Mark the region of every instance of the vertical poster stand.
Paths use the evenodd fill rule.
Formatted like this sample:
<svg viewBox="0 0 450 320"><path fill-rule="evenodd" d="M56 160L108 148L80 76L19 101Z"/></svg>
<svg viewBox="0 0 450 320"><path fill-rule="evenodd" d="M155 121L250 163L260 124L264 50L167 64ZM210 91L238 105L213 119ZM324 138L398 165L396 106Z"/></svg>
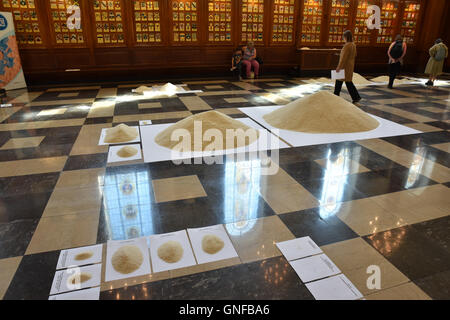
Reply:
<svg viewBox="0 0 450 320"><path fill-rule="evenodd" d="M13 18L11 13L7 12L0 12L0 89L1 107L7 107L12 105L3 105L3 99L7 96L5 91L24 88L27 88L23 72L16 38Z"/></svg>

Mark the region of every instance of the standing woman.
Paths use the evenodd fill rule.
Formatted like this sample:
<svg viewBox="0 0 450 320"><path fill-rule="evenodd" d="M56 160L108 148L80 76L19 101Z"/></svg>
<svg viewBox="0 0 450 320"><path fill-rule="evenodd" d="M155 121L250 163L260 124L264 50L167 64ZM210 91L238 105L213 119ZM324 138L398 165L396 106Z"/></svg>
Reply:
<svg viewBox="0 0 450 320"><path fill-rule="evenodd" d="M395 40L390 46L388 50L389 64L389 83L388 88L392 89L393 87L394 81L396 77L399 73L403 64L403 59L406 54L407 48L406 41L403 41L401 35L397 35Z"/></svg>
<svg viewBox="0 0 450 320"><path fill-rule="evenodd" d="M430 76L429 81L425 84L432 87L438 75L442 74L444 62L448 55L448 50L447 46L443 43L441 39L437 39L433 47L429 51L430 57L425 70L425 74L429 74Z"/></svg>
<svg viewBox="0 0 450 320"><path fill-rule="evenodd" d="M343 37L345 44L340 53L340 58L338 66L336 70L338 72L343 69L345 70L345 81L347 89L352 98L354 104L358 102L362 99L352 81L355 63L356 53L356 46L353 41L353 37L351 31L348 30L344 32ZM342 80L336 80L334 94L339 96L342 88L343 82Z"/></svg>
<svg viewBox="0 0 450 320"><path fill-rule="evenodd" d="M254 44L251 40L247 45L243 47L243 54L242 63L244 66L246 70L246 77L250 79L251 72L251 68L253 67L255 78L257 78L259 74L259 65L258 61L254 60L256 59L256 47L255 49Z"/></svg>

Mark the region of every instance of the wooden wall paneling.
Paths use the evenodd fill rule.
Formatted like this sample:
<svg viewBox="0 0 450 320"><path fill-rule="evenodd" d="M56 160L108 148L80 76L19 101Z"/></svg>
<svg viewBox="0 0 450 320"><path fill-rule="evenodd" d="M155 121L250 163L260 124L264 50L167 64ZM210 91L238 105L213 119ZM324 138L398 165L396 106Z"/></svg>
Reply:
<svg viewBox="0 0 450 320"><path fill-rule="evenodd" d="M415 70L422 73L429 58L429 49L433 46L436 39L442 37L441 30L441 25L445 24L448 31L448 21L445 20L449 15L448 11L444 11L449 8L448 1L430 0L422 3L423 9L420 14L421 15L418 27L418 31L421 31L416 37L417 58L419 67Z"/></svg>
<svg viewBox="0 0 450 320"><path fill-rule="evenodd" d="M297 5L298 9L296 16L298 22L296 23L298 30L296 42L297 43L296 47L299 48L303 46L313 47L322 46L325 44L325 33L327 33L327 21L326 17L328 14L328 5L326 0L322 0L322 14L320 17L321 20L319 24L317 21L318 15L305 15L305 9L308 13L308 9L310 6L305 4L305 0L299 0L300 3ZM303 30L304 24L306 28L310 28L320 26L320 33L315 33L314 35L319 37L319 42L304 41L302 38L303 35L308 35ZM316 18L316 24L312 25L308 23L304 23L304 17L313 19ZM311 31L310 35L313 34ZM320 1L317 2L320 4Z"/></svg>
<svg viewBox="0 0 450 320"><path fill-rule="evenodd" d="M133 46L146 47L154 47L167 45L167 37L168 33L167 29L169 25L167 18L166 3L168 1L157 0L159 1L145 1L141 0L137 1L128 1L127 7L129 26L131 30L130 36L130 40Z"/></svg>
<svg viewBox="0 0 450 320"><path fill-rule="evenodd" d="M434 43L437 38L441 37L441 24L445 23L448 29L448 21L445 21L446 15L448 16L448 14L445 10L447 6L448 9L448 1L443 1L429 0L426 4L424 9L421 14L420 24L417 29L422 31L416 37L419 43L422 45L423 49L431 47ZM435 13L442 12L443 14L441 18Z"/></svg>
<svg viewBox="0 0 450 320"><path fill-rule="evenodd" d="M374 44L374 46L381 46L386 47L390 45L395 39L396 35L400 33L401 22L402 16L401 8L402 8L401 0L379 0L381 10L382 18L381 16L382 23L382 27L381 31L377 31L375 35L376 37ZM386 12L393 17L395 14L395 18L386 18L383 16ZM392 23L385 28L384 27L383 22ZM383 9L385 5L390 7L393 6L395 8Z"/></svg>
<svg viewBox="0 0 450 320"><path fill-rule="evenodd" d="M95 56L96 36L95 23L93 19L92 21L91 14L93 9L92 6L92 0L80 0L82 25L85 42L89 50L89 65L94 67L97 63Z"/></svg>
<svg viewBox="0 0 450 320"><path fill-rule="evenodd" d="M93 46L97 48L106 47L127 47L126 38L127 33L126 30L128 26L126 23L125 16L124 0L114 0L113 4L114 6L112 11L108 4L106 11L108 14L108 19L104 21L102 14L104 10L101 6L98 8L95 7L95 3L101 4L101 0L88 0L87 5L88 3L87 12L88 10L89 21L91 25L90 34L93 41ZM114 19L113 21L109 15L110 11L114 13ZM120 10L117 10L116 5L116 1L120 6ZM105 24L110 26L108 29L103 28ZM121 25L122 31L119 31L118 25ZM123 36L122 43L118 36ZM97 14L100 15L100 20L97 19ZM101 43L99 39L99 35L102 37ZM107 42L107 36L109 36L109 42ZM120 21L117 15L120 14ZM96 28L98 24L101 28ZM111 29L111 27L115 27L115 29Z"/></svg>
<svg viewBox="0 0 450 320"><path fill-rule="evenodd" d="M263 37L264 49L269 46L270 42L271 32L272 27L271 14L272 7L271 6L271 2L274 0L264 0L263 7L264 5L263 20Z"/></svg>
<svg viewBox="0 0 450 320"><path fill-rule="evenodd" d="M90 46L90 41L89 43L90 35L90 29L88 29L89 23L89 17L87 9L87 2L84 0L79 0L80 5L81 21L81 26L82 32L73 32L73 30L63 31L63 25L67 22L67 18L72 14L67 14L67 7L75 2L69 0L65 0L67 5L64 9L59 7L59 2L57 3L58 7L52 9L50 3L48 3L47 8L51 33L53 40L53 44L55 48L86 48ZM52 12L66 13L66 18L64 19L61 15L59 20L54 20L53 17ZM57 34L59 38L65 35L69 35L69 42L64 42L67 40L63 38L64 43L58 43L56 40ZM83 38L83 42L77 41L77 43L72 42L71 35L77 35L77 38L80 34ZM59 24L61 31L55 31L55 23Z"/></svg>
<svg viewBox="0 0 450 320"><path fill-rule="evenodd" d="M162 29L162 34L165 39L164 38L163 44L168 47L171 43L171 32L170 25L171 21L170 12L170 5L169 1L160 1L161 10L161 16L165 21L165 23L162 23L161 27Z"/></svg>
<svg viewBox="0 0 450 320"><path fill-rule="evenodd" d="M354 18L353 12L355 8L355 4L354 0L332 0L336 2L336 6L330 4L328 9L329 17L328 19L329 23L328 32L329 36L327 40L327 44L331 46L337 45L341 45L345 42L342 39L342 35L345 30L352 28L352 22Z"/></svg>
<svg viewBox="0 0 450 320"><path fill-rule="evenodd" d="M121 47L117 47L113 49L105 47L101 47L94 50L93 54L95 59L95 66L109 66L107 67L115 66L123 66L134 65L130 55L128 48Z"/></svg>
<svg viewBox="0 0 450 320"><path fill-rule="evenodd" d="M174 10L174 4L183 3L183 7L187 0L169 0L169 16L170 28L169 26L170 34L170 45L176 47L199 46L203 45L204 37L204 28L205 22L203 18L203 14L205 6L204 5L205 0L188 1L196 4L196 9L195 11L197 21L195 22L197 30L196 31L192 30L191 32L187 31L191 34L196 33L196 41L193 41L193 36L191 41L186 41L186 31L182 31L174 32L174 26L177 22L180 29L181 24L186 25L185 17L182 22L178 18L178 22L174 21L174 11L177 15L181 13L184 17L187 10ZM174 36L177 33L179 41L176 40ZM181 41L183 33L185 41ZM194 24L194 22L191 22L191 28ZM194 12L193 10L188 12Z"/></svg>
<svg viewBox="0 0 450 320"><path fill-rule="evenodd" d="M80 48L72 47L74 48L60 49L55 49L54 53L54 57L56 61L58 71L64 71L68 69L79 69L83 70L92 66L92 61L93 57L91 52L89 48Z"/></svg>
<svg viewBox="0 0 450 320"><path fill-rule="evenodd" d="M205 8L203 15L203 20L205 21L204 30L204 44L207 46L219 46L234 47L235 43L235 35L236 23L235 17L236 5L236 1L232 0L225 1L225 0L214 1L206 0L204 4ZM215 27L218 22L221 28L223 22L225 25L225 31L220 30L216 32ZM220 15L220 21L216 21L216 14ZM221 40L216 40L215 36L216 34L224 38L218 38ZM218 3L220 11L216 11L216 4ZM227 5L231 5L231 11L227 11L228 10ZM230 36L230 40L227 40L227 34L231 35ZM227 30L227 25L229 24L230 28L231 29ZM228 21L228 14L230 17L231 21ZM211 24L212 30L209 29ZM224 22L221 18L225 18ZM210 21L210 14L212 19ZM224 4L226 6L223 8ZM209 6L212 5L212 8ZM224 9L225 11L221 11Z"/></svg>
<svg viewBox="0 0 450 320"><path fill-rule="evenodd" d="M161 66L165 66L169 65L169 58L167 53L168 49L161 47L137 47L130 51L131 60L133 66L147 66L152 67Z"/></svg>
<svg viewBox="0 0 450 320"><path fill-rule="evenodd" d="M374 47L377 45L377 38L379 30L375 29L372 32L371 46ZM374 3L375 4L379 6L381 10L381 15L383 14L382 5L382 0L372 0Z"/></svg>
<svg viewBox="0 0 450 320"><path fill-rule="evenodd" d="M47 8L48 2L47 0L35 0L36 6L38 9L38 13L39 19L41 22L40 24L40 28L42 28L42 33L44 45L45 48L52 48L53 46L50 30L51 27L49 21L49 17L47 13L48 12L46 8Z"/></svg>
<svg viewBox="0 0 450 320"><path fill-rule="evenodd" d="M299 14L299 0L295 0L291 1L287 0L283 4L277 3L280 0L271 0L270 7L269 16L270 14L269 23L269 46L287 46L292 47L296 42L295 38ZM277 32L279 35L283 34L291 35L292 38L291 41L287 40L288 41L274 41L274 24L288 25L287 26L292 28L292 32L285 32L281 33ZM275 9L275 5L282 6L286 9L287 6L289 9L289 14L279 12L277 15ZM283 17L283 22L280 23L279 16L284 17L292 17L292 22L285 23L284 19ZM274 16L278 16L278 23L275 23ZM291 6L293 6L294 10L291 14L290 10Z"/></svg>
<svg viewBox="0 0 450 320"><path fill-rule="evenodd" d="M371 5L376 5L381 8L379 0L353 0L354 2L353 20L352 21L353 24L351 29L355 39L354 38L355 43L359 46L371 46L375 45L376 40L376 36L377 30L375 29L369 30L367 27L366 22L370 15L367 12L367 7ZM356 32L356 28L366 30L363 34ZM363 16L358 16L358 11L361 11L363 14ZM361 41L359 41L359 37L362 37Z"/></svg>
<svg viewBox="0 0 450 320"><path fill-rule="evenodd" d="M328 44L328 39L330 24L330 13L331 1L326 0L322 0L324 1L323 8L322 24L323 23L321 30L321 46L327 46Z"/></svg>
<svg viewBox="0 0 450 320"><path fill-rule="evenodd" d="M254 6L252 5L257 4L259 9L261 3L257 0L249 0L245 4L243 1L239 1L238 11L239 15L239 20L238 18L237 23L239 30L239 45L243 45L247 43L250 39L243 40L242 33L248 34L251 33L253 38L253 34L262 33L259 31L243 31L242 27L244 23L248 26L249 23L263 26L262 36L263 37L262 41L252 39L255 44L255 47L260 47L261 45L266 46L268 45L268 28L270 28L270 24L268 16L268 11L270 7L269 0L263 0L263 13L257 12L253 11ZM253 20L253 15L255 14L259 15L263 14L263 21L253 22L243 22L243 14L251 14ZM249 3L252 7L252 12L243 12L243 7L248 5Z"/></svg>
<svg viewBox="0 0 450 320"><path fill-rule="evenodd" d="M28 49L26 50L20 50L21 61L24 72L26 73L29 71L36 71L53 70L57 68L56 60L55 60L53 51L50 49L45 50L35 49Z"/></svg>
<svg viewBox="0 0 450 320"><path fill-rule="evenodd" d="M439 34L440 34L443 41L447 46L447 47L450 46L450 28L448 28L448 22L450 18L450 1L444 1L446 2L446 6L444 10L445 15L442 17L441 22L441 26ZM450 72L450 59L448 58L447 57L445 64L445 68L444 68L446 72Z"/></svg>
<svg viewBox="0 0 450 320"><path fill-rule="evenodd" d="M401 12L400 17L400 32L399 32L405 39L405 35L403 31L406 28L403 28L403 23L410 20L411 19L405 19L404 15L408 13L407 9L410 4L420 4L420 7L419 16L416 16L416 21L414 39L412 42L408 41L408 45L414 45L414 46L418 44L419 32L422 18L422 14L424 10L424 2L420 0L402 0L402 4L400 12Z"/></svg>
<svg viewBox="0 0 450 320"><path fill-rule="evenodd" d="M50 0L35 0L40 9L38 14L47 18L42 19L46 38L46 48L37 49L21 48L20 50L26 76L34 81L61 79L83 79L83 77L94 77L120 75L153 76L151 77L188 74L216 74L220 72L227 74L233 49L239 45L246 44L242 40L242 0L233 0L232 18L233 22L231 43L211 44L208 40L208 0L197 0L198 43L174 44L172 37L172 0L160 1L161 25L161 45L148 45L137 44L135 40L133 1L123 0L123 15L126 45L122 47L107 47L97 46L95 25L92 9L92 0L81 0L82 20L85 41L83 46L68 44L56 44L50 9ZM294 34L295 38L291 44L281 44L272 42L273 10L274 0L264 0L263 41L255 43L260 57L264 60L264 72L285 70L297 64L304 70L328 70L335 67L338 58L335 54L342 47L342 43L328 43L329 22L332 0L323 0L322 25L319 45L309 45L312 50L295 50L302 46L301 41L304 0L296 0L296 5ZM440 0L423 1L418 22L415 43L409 46L405 70L422 70L428 58L429 41L433 42L445 24L445 9L449 5L439 5ZM386 65L386 52L388 44L376 44L376 33L371 47L358 44L357 70L372 71L379 71L381 65ZM67 69L82 69L77 73L63 72ZM357 0L353 0L352 8L357 6ZM355 19L354 11L349 17ZM400 13L397 20L402 21Z"/></svg>
<svg viewBox="0 0 450 320"><path fill-rule="evenodd" d="M34 1L34 8L30 6L30 2L26 2L27 7L23 8L18 2L19 7L17 8L12 7L12 0L0 1L0 7L1 11L9 12L12 14L14 23L17 42L20 49L24 49L28 48L33 49L42 49L48 47L47 33L45 32L46 20L42 12L41 2L37 0ZM23 36L23 39L28 39L31 35L34 43L24 43L20 41ZM30 12L35 12L37 20L32 20ZM35 32L33 24L37 23L40 32ZM20 12L20 19L16 18L14 10ZM31 30L25 28L30 24ZM41 43L36 42L37 39L41 39ZM26 12L26 18L22 15ZM23 27L19 29L19 23Z"/></svg>
<svg viewBox="0 0 450 320"><path fill-rule="evenodd" d="M241 33L241 27L239 23L240 19L240 4L241 0L233 0L233 13L232 17L233 21L233 48L236 48L240 46L241 38L240 39Z"/></svg>

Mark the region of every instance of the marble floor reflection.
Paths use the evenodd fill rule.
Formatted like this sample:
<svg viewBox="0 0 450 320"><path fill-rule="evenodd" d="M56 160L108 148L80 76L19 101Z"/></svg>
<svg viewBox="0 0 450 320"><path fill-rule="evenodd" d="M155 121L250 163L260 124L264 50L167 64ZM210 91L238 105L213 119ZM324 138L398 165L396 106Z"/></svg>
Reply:
<svg viewBox="0 0 450 320"><path fill-rule="evenodd" d="M124 240L188 229L222 224L238 254L235 258L113 282L102 282L100 298L109 300L126 299L314 299L276 246L277 242L308 236L327 254L367 299L450 299L450 206L449 107L450 85L445 83L429 89L422 84L399 85L394 91L378 86L361 87L361 110L419 130L420 134L288 148L262 155L224 158L223 163L180 165L169 162L107 164L108 147L98 146L100 130L122 123L136 126L139 120L151 120L155 124L176 122L190 115L208 110L216 110L235 118L247 117L237 108L287 104L296 99L330 87L302 78L263 78L253 82L201 79L194 81L176 80L175 84L185 83L187 89L203 92L176 95L169 98L153 99L131 92L141 83L57 88L40 88L11 92L8 101L14 106L0 110L0 299L47 299L60 250L87 245L104 244L110 240ZM381 266L382 289L369 290L366 285L366 268L373 264ZM350 99L345 90L342 97Z"/></svg>

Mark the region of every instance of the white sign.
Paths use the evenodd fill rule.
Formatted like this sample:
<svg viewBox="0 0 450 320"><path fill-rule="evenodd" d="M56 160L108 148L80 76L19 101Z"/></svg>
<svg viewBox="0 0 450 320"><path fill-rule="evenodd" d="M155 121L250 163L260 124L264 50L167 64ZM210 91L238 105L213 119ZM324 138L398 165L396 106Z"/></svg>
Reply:
<svg viewBox="0 0 450 320"><path fill-rule="evenodd" d="M93 288L76 291L57 295L53 295L49 297L49 300L85 300L83 301L90 300L99 300L100 291L100 287L95 287L97 288Z"/></svg>
<svg viewBox="0 0 450 320"><path fill-rule="evenodd" d="M102 244L98 245L71 249L62 250L59 257L57 267L58 270L70 267L94 264L102 262L102 255L103 245Z"/></svg>
<svg viewBox="0 0 450 320"><path fill-rule="evenodd" d="M150 236L150 252L153 270L153 272L159 272L187 267L192 266L197 264L192 251L188 236L185 230L175 232ZM178 242L182 249L181 258L177 261L172 263L167 262L163 260L159 257L158 252L159 247L169 241Z"/></svg>
<svg viewBox="0 0 450 320"><path fill-rule="evenodd" d="M77 30L81 29L81 18L80 7L77 5L72 5L67 8L67 16L68 14L67 22L67 26L69 30Z"/></svg>
<svg viewBox="0 0 450 320"><path fill-rule="evenodd" d="M306 286L312 294L316 300L355 300L363 298L363 296L355 286L351 282L345 275L341 274L336 276L335 276L312 282L306 284Z"/></svg>
<svg viewBox="0 0 450 320"><path fill-rule="evenodd" d="M115 241L111 240L107 242L107 254L106 261L105 278L105 282L135 277L151 274L149 253L148 251L147 238L143 237L134 239L126 240L117 240ZM129 247L137 247L142 255L142 260L141 264L137 268L137 269L128 273L123 273L115 269L112 263L112 259L115 253L124 246Z"/></svg>
<svg viewBox="0 0 450 320"><path fill-rule="evenodd" d="M290 261L310 256L315 255L322 253L322 251L312 239L308 236L299 238L282 242L276 243L276 245L281 252L288 261Z"/></svg>
<svg viewBox="0 0 450 320"><path fill-rule="evenodd" d="M371 14L367 20L366 21L367 26L369 30L371 30L376 29L381 30L381 11L379 6L375 5L368 6L367 13L367 14Z"/></svg>
<svg viewBox="0 0 450 320"><path fill-rule="evenodd" d="M334 80L341 80L345 79L345 71L344 69L337 72L335 71L337 70L332 70L331 73L331 79Z"/></svg>
<svg viewBox="0 0 450 320"><path fill-rule="evenodd" d="M7 90L11 90L23 88L26 88L26 84L23 72L16 38L13 18L11 12L0 12L0 65L0 88L3 88Z"/></svg>
<svg viewBox="0 0 450 320"><path fill-rule="evenodd" d="M212 262L231 258L238 257L238 255L233 246L222 224L208 227L192 229L187 229L192 245L195 255L199 264ZM212 235L217 237L223 241L224 245L222 249L216 253L212 254L205 252L202 245L203 237L207 236Z"/></svg>
<svg viewBox="0 0 450 320"><path fill-rule="evenodd" d="M57 271L53 280L52 286L50 294L51 295L82 289L99 286L101 282L101 264L97 264L89 266L83 267L78 267Z"/></svg>
<svg viewBox="0 0 450 320"><path fill-rule="evenodd" d="M339 274L340 272L339 268L324 254L314 256L289 262L299 277L300 277L301 281L305 283L320 279Z"/></svg>

